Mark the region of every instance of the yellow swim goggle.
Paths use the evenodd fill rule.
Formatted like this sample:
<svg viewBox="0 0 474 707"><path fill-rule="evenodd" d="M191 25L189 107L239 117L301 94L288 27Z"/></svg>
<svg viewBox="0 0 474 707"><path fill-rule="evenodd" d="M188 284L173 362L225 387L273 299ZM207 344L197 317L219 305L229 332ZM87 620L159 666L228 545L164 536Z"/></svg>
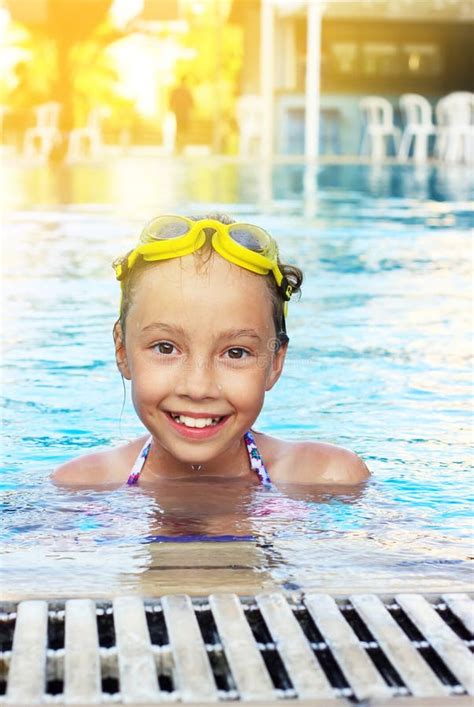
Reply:
<svg viewBox="0 0 474 707"><path fill-rule="evenodd" d="M263 229L254 225L242 223L223 224L215 219L203 219L195 221L182 216L163 215L154 219L145 226L139 239L139 244L127 257L114 263L117 280L122 281L133 267L139 257L147 261L157 261L175 258L190 254L200 249L206 241L205 228L214 230L211 241L213 247L225 260L258 274L265 275L272 272L284 303L284 315L287 315L287 303L292 293L292 287L278 266L278 247L274 239Z"/></svg>

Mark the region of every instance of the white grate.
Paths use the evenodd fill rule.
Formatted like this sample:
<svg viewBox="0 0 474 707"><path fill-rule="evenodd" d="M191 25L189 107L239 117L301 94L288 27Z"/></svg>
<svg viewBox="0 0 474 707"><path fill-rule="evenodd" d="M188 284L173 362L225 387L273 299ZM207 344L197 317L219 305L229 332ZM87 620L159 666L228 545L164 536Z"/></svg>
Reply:
<svg viewBox="0 0 474 707"><path fill-rule="evenodd" d="M239 700L269 705L289 701L307 704L385 702L439 705L470 702L474 691L473 633L474 603L467 594L431 595L403 594L382 598L368 593L336 599L326 594L310 594L295 600L277 592L243 599L233 594L218 594L192 600L187 595L171 595L155 599L126 596L107 601L84 599L56 601L35 600L0 604L1 645L0 660L0 700L8 704L62 703L85 705L104 703L142 704L183 702L205 704Z"/></svg>

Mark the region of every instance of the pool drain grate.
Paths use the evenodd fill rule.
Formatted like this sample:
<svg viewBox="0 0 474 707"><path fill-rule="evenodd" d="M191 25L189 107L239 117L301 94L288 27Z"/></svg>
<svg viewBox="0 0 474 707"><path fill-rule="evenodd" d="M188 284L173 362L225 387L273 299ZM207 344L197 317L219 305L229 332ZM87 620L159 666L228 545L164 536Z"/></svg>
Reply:
<svg viewBox="0 0 474 707"><path fill-rule="evenodd" d="M192 600L187 595L171 595L151 600L126 595L109 601L74 599L63 601L32 600L0 604L0 701L11 704L55 703L96 704L109 702L135 704L156 703L241 701L275 703L291 700L357 703L398 698L408 705L415 698L430 698L429 704L442 704L474 694L473 632L474 626L474 603L467 594L426 595L400 594L389 598L363 593L336 599L326 594L309 594L296 601L276 592L243 599L233 594L216 594Z"/></svg>

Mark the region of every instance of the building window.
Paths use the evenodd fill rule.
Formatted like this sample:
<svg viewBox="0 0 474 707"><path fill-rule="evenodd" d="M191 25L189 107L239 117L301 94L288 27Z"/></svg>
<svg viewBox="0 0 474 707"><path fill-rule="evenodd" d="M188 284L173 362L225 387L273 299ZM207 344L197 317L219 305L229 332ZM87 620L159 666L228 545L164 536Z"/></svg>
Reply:
<svg viewBox="0 0 474 707"><path fill-rule="evenodd" d="M423 76L436 76L440 74L442 70L441 54L439 45L426 43L424 44L403 44L402 49L403 63L405 72L416 75Z"/></svg>
<svg viewBox="0 0 474 707"><path fill-rule="evenodd" d="M399 49L397 44L389 42L367 42L362 44L362 71L365 76L393 76L400 74L400 64Z"/></svg>
<svg viewBox="0 0 474 707"><path fill-rule="evenodd" d="M331 62L333 70L343 75L348 75L352 74L357 70L358 50L358 46L356 42L333 42L330 48L331 52Z"/></svg>

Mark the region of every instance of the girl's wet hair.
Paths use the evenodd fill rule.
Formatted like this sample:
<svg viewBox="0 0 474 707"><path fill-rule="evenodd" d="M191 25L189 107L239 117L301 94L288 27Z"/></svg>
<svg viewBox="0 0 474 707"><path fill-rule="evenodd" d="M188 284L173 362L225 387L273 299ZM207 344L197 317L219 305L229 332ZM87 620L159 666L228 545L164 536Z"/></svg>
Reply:
<svg viewBox="0 0 474 707"><path fill-rule="evenodd" d="M122 281L122 295L119 319L123 334L125 334L126 319L132 302L133 292L141 272L154 263L150 263L140 258ZM272 272L265 276L266 282L272 302L273 316L277 342L275 350L279 349L281 345L289 341L286 330L283 308L284 302L278 290ZM303 271L296 266L283 264L278 257L278 265L281 272L287 279L293 290L293 294L300 293L303 280ZM218 221L226 226L237 222L227 214L217 213L212 213L204 215L186 217L197 222L202 219L210 219ZM206 245L194 254L200 256L205 263L213 256L214 252L208 240ZM115 262L126 262L129 254L127 254Z"/></svg>

